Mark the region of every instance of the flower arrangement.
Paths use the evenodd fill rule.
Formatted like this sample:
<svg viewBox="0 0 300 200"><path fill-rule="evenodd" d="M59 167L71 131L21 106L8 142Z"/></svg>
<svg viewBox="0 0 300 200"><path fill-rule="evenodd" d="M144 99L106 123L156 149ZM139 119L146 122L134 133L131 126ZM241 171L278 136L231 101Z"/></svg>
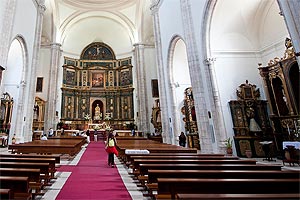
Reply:
<svg viewBox="0 0 300 200"><path fill-rule="evenodd" d="M99 130L100 128L100 126L98 124L94 126L94 130Z"/></svg>
<svg viewBox="0 0 300 200"><path fill-rule="evenodd" d="M111 118L110 114L108 113L106 113L105 116L104 120L110 120Z"/></svg>
<svg viewBox="0 0 300 200"><path fill-rule="evenodd" d="M90 120L90 118L91 118L89 114L86 114L84 117L85 120Z"/></svg>
<svg viewBox="0 0 300 200"><path fill-rule="evenodd" d="M225 142L225 146L228 148L232 148L233 141L230 137L223 142Z"/></svg>

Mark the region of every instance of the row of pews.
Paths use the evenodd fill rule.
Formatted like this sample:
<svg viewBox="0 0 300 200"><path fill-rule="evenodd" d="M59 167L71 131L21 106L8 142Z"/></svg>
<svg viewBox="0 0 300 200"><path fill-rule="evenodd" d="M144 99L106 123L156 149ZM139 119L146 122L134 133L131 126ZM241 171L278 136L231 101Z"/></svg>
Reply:
<svg viewBox="0 0 300 200"><path fill-rule="evenodd" d="M47 154L67 154L70 156L74 156L80 151L82 146L86 143L86 138L81 136L56 136L54 137L49 137L48 140L36 140L29 142L17 144L12 144L8 146L8 149L12 151L14 153L21 153L26 154L30 153ZM44 147L47 146L47 148Z"/></svg>
<svg viewBox="0 0 300 200"><path fill-rule="evenodd" d="M281 165L258 164L255 159L242 159L232 156L226 156L223 154L199 154L193 149L185 148L173 145L165 144L143 139L125 139L117 138L118 144L118 148L121 153L119 158L132 172L133 179L138 180L138 185L144 188L146 192L145 195L152 197L154 199L249 199L300 199L300 176L299 171L283 171ZM125 153L126 149L138 150L133 153ZM139 151L148 150L147 154L143 153L139 154Z"/></svg>
<svg viewBox="0 0 300 200"><path fill-rule="evenodd" d="M60 155L52 155L30 154L0 154L0 199L35 199L36 196L40 195L44 195L43 189L47 186L49 186L52 184L52 180L55 180L55 173L57 168L60 163Z"/></svg>

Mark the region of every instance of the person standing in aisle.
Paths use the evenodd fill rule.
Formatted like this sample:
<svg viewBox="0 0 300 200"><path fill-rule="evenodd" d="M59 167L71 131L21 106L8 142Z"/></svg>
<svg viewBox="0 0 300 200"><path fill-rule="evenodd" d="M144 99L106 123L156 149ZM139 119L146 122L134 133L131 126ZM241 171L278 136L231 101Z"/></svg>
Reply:
<svg viewBox="0 0 300 200"><path fill-rule="evenodd" d="M118 156L118 152L116 148L117 141L112 132L110 132L107 139L106 144L106 150L108 154L108 165L112 167L112 169L115 165L114 160L114 155Z"/></svg>

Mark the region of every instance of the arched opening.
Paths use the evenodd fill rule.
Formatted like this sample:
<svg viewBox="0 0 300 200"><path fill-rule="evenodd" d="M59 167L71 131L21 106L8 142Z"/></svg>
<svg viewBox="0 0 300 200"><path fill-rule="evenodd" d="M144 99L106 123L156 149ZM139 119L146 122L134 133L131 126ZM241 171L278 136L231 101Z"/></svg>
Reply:
<svg viewBox="0 0 300 200"><path fill-rule="evenodd" d="M92 118L94 121L95 122L100 121L98 120L103 120L103 102L100 100L95 100L92 105Z"/></svg>
<svg viewBox="0 0 300 200"><path fill-rule="evenodd" d="M17 143L24 139L22 127L22 123L23 123L21 119L23 118L22 113L23 108L22 104L23 99L25 80L24 82L25 73L24 52L25 52L24 48L23 39L18 37L12 41L8 54L7 65L5 72L4 70L2 85L2 91L10 95L13 100L13 104L10 111L11 113L11 119L9 119L9 130L6 131L9 133L15 133L17 138ZM11 138L13 134L9 134L9 138Z"/></svg>

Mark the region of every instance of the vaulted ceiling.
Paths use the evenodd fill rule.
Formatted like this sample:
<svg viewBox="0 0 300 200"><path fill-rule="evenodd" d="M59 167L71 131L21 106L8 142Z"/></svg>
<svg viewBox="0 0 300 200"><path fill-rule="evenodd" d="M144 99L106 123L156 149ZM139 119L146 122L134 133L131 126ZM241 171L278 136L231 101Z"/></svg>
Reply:
<svg viewBox="0 0 300 200"><path fill-rule="evenodd" d="M149 44L154 43L153 38L152 21L150 7L150 0L45 0L46 10L44 15L42 39L42 44L47 44L52 42L56 42L62 44L62 48L65 54L76 57L79 56L84 47L93 42L104 42L113 48L117 57L123 57L129 54L132 50L133 44L139 42Z"/></svg>

